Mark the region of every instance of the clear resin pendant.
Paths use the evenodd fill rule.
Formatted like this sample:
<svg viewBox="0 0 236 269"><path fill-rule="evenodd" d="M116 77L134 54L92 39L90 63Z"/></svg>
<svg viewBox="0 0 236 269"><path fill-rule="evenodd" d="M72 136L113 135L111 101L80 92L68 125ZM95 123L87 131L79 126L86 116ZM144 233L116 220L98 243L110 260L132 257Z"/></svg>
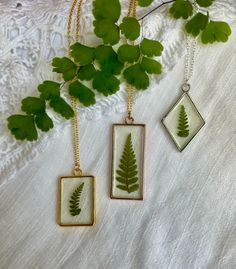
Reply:
<svg viewBox="0 0 236 269"><path fill-rule="evenodd" d="M59 225L64 226L91 226L95 224L95 178L92 176L67 176L65 177L61 177L59 181L59 204L58 221Z"/></svg>
<svg viewBox="0 0 236 269"><path fill-rule="evenodd" d="M190 87L188 83L183 89L184 92L177 102L174 105L167 114L162 120L162 122L174 142L179 150L182 151L191 141L200 130L204 126L205 122L188 93Z"/></svg>
<svg viewBox="0 0 236 269"><path fill-rule="evenodd" d="M112 132L112 166L111 189L111 198L116 199L143 200L143 192L144 170L145 141L145 124L135 124L114 124Z"/></svg>

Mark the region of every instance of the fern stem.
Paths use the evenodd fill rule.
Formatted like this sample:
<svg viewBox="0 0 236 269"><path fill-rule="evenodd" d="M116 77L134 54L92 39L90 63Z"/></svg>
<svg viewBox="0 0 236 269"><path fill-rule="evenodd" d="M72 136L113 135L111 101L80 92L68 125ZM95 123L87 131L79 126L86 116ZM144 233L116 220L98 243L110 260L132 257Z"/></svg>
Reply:
<svg viewBox="0 0 236 269"><path fill-rule="evenodd" d="M153 9L144 15L140 18L137 20L140 21L147 17L158 9L167 4L169 4L174 2L177 0L172 0L164 2Z"/></svg>

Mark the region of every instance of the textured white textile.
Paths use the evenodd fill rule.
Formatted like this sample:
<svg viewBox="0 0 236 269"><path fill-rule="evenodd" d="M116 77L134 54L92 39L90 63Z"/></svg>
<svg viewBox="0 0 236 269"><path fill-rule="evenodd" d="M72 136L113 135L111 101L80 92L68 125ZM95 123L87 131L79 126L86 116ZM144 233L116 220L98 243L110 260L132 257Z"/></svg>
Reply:
<svg viewBox="0 0 236 269"><path fill-rule="evenodd" d="M0 207L0 269L152 269L236 269L236 263L236 101L236 22L234 18L231 22L233 33L228 43L197 47L195 70L191 81L192 87L191 95L207 123L182 154L178 152L160 122L161 119L180 95L179 88L183 77L184 61L183 57L158 85L152 84L152 90L147 92L137 99L134 114L138 122L147 123L146 188L144 202L136 202L118 201L109 199L111 156L111 124L121 122L125 115L109 111L113 101L108 102L103 114L108 111L109 116L105 115L96 121L81 120L81 157L83 170L97 177L97 224L92 228L61 228L56 223L57 195L57 177L69 174L72 168L71 130L68 125L62 125L58 119L57 135L45 138L43 143L35 145L40 153L34 158L25 150L27 161L24 166L16 162L24 162L24 151L20 151L26 143L15 143L6 131L1 132L1 168ZM1 109L7 102L10 95L2 95L1 87ZM13 108L13 103L1 114L2 120ZM18 102L25 93L23 89L19 89L20 93L17 98ZM19 146L19 151L8 145ZM217 1L224 6L227 1ZM14 156L20 156L10 158L9 149ZM122 105L122 98L115 106ZM30 6L34 1L25 1ZM27 150L34 151L31 145ZM1 122L2 131L5 125ZM8 1L10 5L16 1Z"/></svg>

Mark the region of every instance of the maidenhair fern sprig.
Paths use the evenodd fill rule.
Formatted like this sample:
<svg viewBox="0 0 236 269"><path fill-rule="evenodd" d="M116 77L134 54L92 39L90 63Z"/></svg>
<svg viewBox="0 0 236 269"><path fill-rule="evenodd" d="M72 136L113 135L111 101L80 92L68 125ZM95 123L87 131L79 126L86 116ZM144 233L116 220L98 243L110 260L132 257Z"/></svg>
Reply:
<svg viewBox="0 0 236 269"><path fill-rule="evenodd" d="M162 71L162 66L155 58L161 55L164 48L160 42L145 38L141 39L140 43L132 44L140 37L140 20L132 17L124 17L119 25L121 13L121 6L119 0L93 0L94 34L102 40L101 44L95 47L90 47L80 43L76 43L71 46L71 57L55 57L52 61L53 72L60 74L62 82L44 80L38 87L38 96L31 96L23 99L21 109L25 113L13 115L8 118L8 127L16 139L32 141L38 139L38 130L46 132L53 128L53 122L49 115L48 111L53 110L66 119L70 119L74 116L74 112L70 105L61 97L61 90L67 87L70 96L77 98L80 103L85 106L90 106L96 104L96 95L101 94L106 97L116 93L119 89L120 84L123 79L137 90L145 90L148 88L151 75L159 75ZM201 39L203 43L212 43L216 41L221 41L226 42L231 32L230 28L227 23L211 21L208 14L206 15L199 12L194 14L193 4L188 0L166 1L156 8L171 2L170 13L176 19L180 18L189 19L185 27L187 32L196 38L201 32ZM198 5L205 8L212 4L215 0L195 0ZM149 6L154 0L138 0L139 6L144 7ZM128 44L123 44L124 37L128 40ZM151 11L140 19L148 16L153 12Z"/></svg>
<svg viewBox="0 0 236 269"><path fill-rule="evenodd" d="M231 29L227 22L221 21L215 21L210 18L210 12L208 8L213 4L214 4L215 0L170 0L163 3L154 8L146 14L139 19L140 21L147 17L164 5L171 4L171 7L169 8L169 12L172 17L176 19L182 19L186 20L185 27L186 33L191 35L195 38L199 36L202 43L205 44L217 42L226 42L231 34ZM147 6L151 4L154 0L139 0L141 6Z"/></svg>

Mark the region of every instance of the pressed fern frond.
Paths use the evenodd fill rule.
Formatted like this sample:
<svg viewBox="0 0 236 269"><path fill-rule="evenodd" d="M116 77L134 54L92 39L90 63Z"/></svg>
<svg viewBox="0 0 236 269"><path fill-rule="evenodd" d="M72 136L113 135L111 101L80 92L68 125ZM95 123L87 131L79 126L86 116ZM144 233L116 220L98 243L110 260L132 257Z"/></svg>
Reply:
<svg viewBox="0 0 236 269"><path fill-rule="evenodd" d="M178 127L177 127L179 131L178 131L177 135L181 137L187 137L189 134L189 130L188 117L186 112L185 109L184 105L181 105L180 108L179 114L179 118L178 123L179 121Z"/></svg>
<svg viewBox="0 0 236 269"><path fill-rule="evenodd" d="M139 184L137 184L138 178L138 173L137 169L136 158L132 143L132 142L131 132L127 137L122 156L120 160L119 168L121 169L116 170L117 176L116 174L116 179L120 184L116 185L116 187L120 189L129 193L136 192L139 188Z"/></svg>
<svg viewBox="0 0 236 269"><path fill-rule="evenodd" d="M75 190L71 196L69 203L70 203L70 214L73 216L79 215L81 212L80 203L80 199L82 191L84 186L84 182L80 184Z"/></svg>

